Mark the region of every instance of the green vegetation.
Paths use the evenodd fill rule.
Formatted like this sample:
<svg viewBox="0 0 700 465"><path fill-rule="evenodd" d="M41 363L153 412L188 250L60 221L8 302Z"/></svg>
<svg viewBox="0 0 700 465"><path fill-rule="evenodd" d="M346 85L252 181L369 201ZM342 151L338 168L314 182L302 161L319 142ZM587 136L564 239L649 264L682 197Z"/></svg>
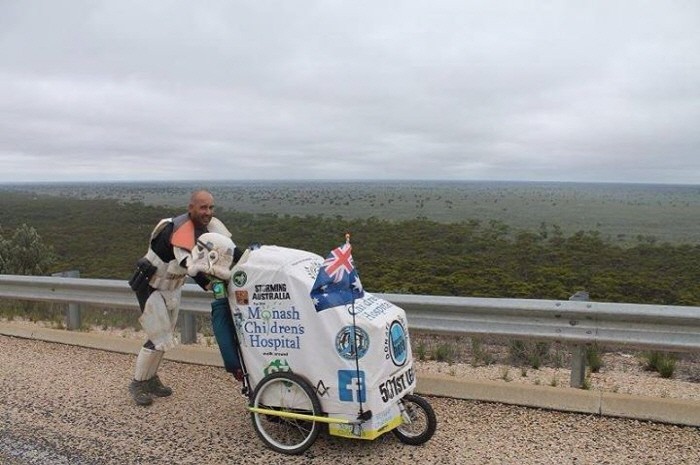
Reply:
<svg viewBox="0 0 700 465"><path fill-rule="evenodd" d="M482 365L489 365L494 363L495 361L494 357L484 348L481 339L477 337L471 337L472 360L471 365L475 367Z"/></svg>
<svg viewBox="0 0 700 465"><path fill-rule="evenodd" d="M374 292L514 298L568 299L575 290L586 289L594 301L679 305L700 305L700 266L700 246L659 242L647 237L632 246L624 246L605 240L598 231L580 231L566 235L559 226L542 224L534 230L515 229L500 221L471 219L448 223L419 218L396 221L372 217L356 219L247 213L219 208L217 214L231 229L235 242L243 247L255 242L310 250L323 256L343 241L345 231L352 232L354 260L367 289ZM0 207L4 237L10 237L28 224L53 251L55 259L50 267L40 270L45 274L77 268L85 278L127 279L137 258L144 255L150 231L160 218L183 213L183 207L159 207L104 198L86 198L51 196L11 190L3 192Z"/></svg>
<svg viewBox="0 0 700 465"><path fill-rule="evenodd" d="M433 355L433 359L439 362L447 362L449 365L455 362L457 350L455 346L449 343L445 343L437 346Z"/></svg>
<svg viewBox="0 0 700 465"><path fill-rule="evenodd" d="M591 373L598 373L602 367L603 363L602 354L600 349L596 343L586 347L585 353L586 357L586 363L589 368Z"/></svg>
<svg viewBox="0 0 700 465"><path fill-rule="evenodd" d="M658 372L662 378L671 378L675 371L677 360L676 356L673 354L656 351L643 353L644 361L643 365L645 370Z"/></svg>
<svg viewBox="0 0 700 465"><path fill-rule="evenodd" d="M375 182L292 182L234 181L198 183L129 183L0 185L0 192L16 192L88 200L114 199L124 203L139 203L179 211L187 203L191 190L204 187L211 190L219 207L245 213L300 217L322 215L327 218L358 219L378 218L399 221L421 218L442 223L454 223L473 219L502 222L514 230L538 231L542 225L556 226L564 235L569 236L579 231L594 231L607 242L628 246L651 240L674 243L700 243L700 235L697 220L700 209L700 186L570 183L393 181Z"/></svg>
<svg viewBox="0 0 700 465"><path fill-rule="evenodd" d="M551 345L549 342L522 341L515 340L509 343L509 350L512 362L520 365L525 364L535 369L539 369L543 364L549 360Z"/></svg>
<svg viewBox="0 0 700 465"><path fill-rule="evenodd" d="M2 230L0 227L0 274L33 275L38 275L45 274L51 267L55 257L52 248L45 244L34 228L30 227L25 224L22 224L16 228L12 237L8 240L3 237Z"/></svg>
<svg viewBox="0 0 700 465"><path fill-rule="evenodd" d="M416 347L414 350L415 354L416 357L421 361L425 361L427 358L427 350L426 345L424 342L420 342Z"/></svg>

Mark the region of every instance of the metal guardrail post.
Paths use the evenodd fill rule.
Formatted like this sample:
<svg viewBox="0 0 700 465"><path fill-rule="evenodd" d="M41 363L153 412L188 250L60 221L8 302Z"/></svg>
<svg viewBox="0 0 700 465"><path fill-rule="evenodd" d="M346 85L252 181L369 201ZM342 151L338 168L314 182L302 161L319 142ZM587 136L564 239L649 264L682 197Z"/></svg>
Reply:
<svg viewBox="0 0 700 465"><path fill-rule="evenodd" d="M180 313L181 317L180 328L181 326L181 344L191 344L196 343L197 331L196 317L194 313L188 311L184 311Z"/></svg>
<svg viewBox="0 0 700 465"><path fill-rule="evenodd" d="M81 308L79 304L75 303L68 303L67 311L66 316L66 326L68 330L76 330L80 329L81 325ZM71 278L79 278L80 274L79 270L70 270L52 274L52 276L58 277Z"/></svg>
<svg viewBox="0 0 700 465"><path fill-rule="evenodd" d="M581 388L584 386L586 367L586 347L582 344L573 344L572 349L571 374L570 379L570 386L574 388ZM578 291L568 299L572 301L589 301L589 294L584 291Z"/></svg>

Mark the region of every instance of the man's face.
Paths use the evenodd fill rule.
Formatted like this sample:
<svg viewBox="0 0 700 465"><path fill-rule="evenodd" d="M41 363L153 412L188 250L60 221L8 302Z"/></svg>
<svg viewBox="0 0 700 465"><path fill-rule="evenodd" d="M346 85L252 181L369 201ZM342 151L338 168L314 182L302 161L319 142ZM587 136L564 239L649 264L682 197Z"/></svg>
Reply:
<svg viewBox="0 0 700 465"><path fill-rule="evenodd" d="M210 223L214 209L214 201L212 195L205 192L203 192L196 195L188 207L189 218L194 222L197 227L205 227Z"/></svg>

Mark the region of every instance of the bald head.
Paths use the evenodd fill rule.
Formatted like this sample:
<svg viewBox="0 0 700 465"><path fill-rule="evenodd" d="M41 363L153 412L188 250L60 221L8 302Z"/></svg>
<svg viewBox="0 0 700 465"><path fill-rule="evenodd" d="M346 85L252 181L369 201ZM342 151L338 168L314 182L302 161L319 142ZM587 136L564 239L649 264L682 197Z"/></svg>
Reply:
<svg viewBox="0 0 700 465"><path fill-rule="evenodd" d="M205 190L197 190L192 193L188 207L188 212L190 219L194 222L197 227L206 227L209 223L213 215L214 207L214 200L212 194Z"/></svg>

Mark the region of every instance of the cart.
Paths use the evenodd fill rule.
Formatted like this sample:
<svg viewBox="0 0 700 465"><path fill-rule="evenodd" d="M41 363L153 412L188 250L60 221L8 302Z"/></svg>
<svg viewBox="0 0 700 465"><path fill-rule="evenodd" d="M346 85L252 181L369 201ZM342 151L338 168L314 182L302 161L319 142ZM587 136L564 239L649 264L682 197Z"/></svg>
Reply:
<svg viewBox="0 0 700 465"><path fill-rule="evenodd" d="M404 444L419 445L429 440L435 432L437 421L434 411L427 401L414 393L416 381L406 315L404 310L381 298L363 290L353 266L348 241L325 259L311 252L275 246L254 247L247 250L231 271L229 279L214 284L215 299L212 305L212 323L226 369L231 372L242 371L243 393L249 400L248 410L258 437L270 448L283 454L300 454L312 445L324 427L333 436L371 440L390 431ZM320 283L321 277L328 278L329 274L335 281ZM339 259L341 271L331 268Z"/></svg>

